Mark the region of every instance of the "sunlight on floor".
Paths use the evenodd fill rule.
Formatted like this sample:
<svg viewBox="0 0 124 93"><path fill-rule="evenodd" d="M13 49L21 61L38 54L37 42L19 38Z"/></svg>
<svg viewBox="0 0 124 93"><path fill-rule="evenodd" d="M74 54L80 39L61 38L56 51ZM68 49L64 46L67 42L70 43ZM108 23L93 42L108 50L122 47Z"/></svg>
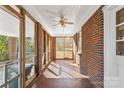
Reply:
<svg viewBox="0 0 124 93"><path fill-rule="evenodd" d="M51 63L45 71L44 73L43 73L46 78L88 78L88 76L83 75L79 73L79 68L76 64L72 63L74 62L62 61L57 62L59 61L55 62L57 63L53 62Z"/></svg>

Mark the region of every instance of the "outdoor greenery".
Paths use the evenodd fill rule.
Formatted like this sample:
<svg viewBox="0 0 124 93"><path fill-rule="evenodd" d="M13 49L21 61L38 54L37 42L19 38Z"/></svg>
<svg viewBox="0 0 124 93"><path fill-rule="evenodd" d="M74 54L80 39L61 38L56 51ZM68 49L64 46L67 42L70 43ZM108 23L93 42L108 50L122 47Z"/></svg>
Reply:
<svg viewBox="0 0 124 93"><path fill-rule="evenodd" d="M3 61L7 60L8 58L8 40L7 36L0 35L0 62Z"/></svg>
<svg viewBox="0 0 124 93"><path fill-rule="evenodd" d="M27 37L26 40L26 52L28 52L29 53L34 52L34 42L31 37Z"/></svg>
<svg viewBox="0 0 124 93"><path fill-rule="evenodd" d="M27 45L26 43L27 46L25 47L29 48L33 48L33 42L32 38L28 37L27 37L26 41Z"/></svg>
<svg viewBox="0 0 124 93"><path fill-rule="evenodd" d="M0 35L0 62L2 62L9 59L8 54L9 56L8 51L9 51L8 46L8 39L10 39L6 36L2 35ZM27 38L26 47L28 53L32 52L30 53L34 52L34 44L33 46L34 43L32 39L31 38Z"/></svg>

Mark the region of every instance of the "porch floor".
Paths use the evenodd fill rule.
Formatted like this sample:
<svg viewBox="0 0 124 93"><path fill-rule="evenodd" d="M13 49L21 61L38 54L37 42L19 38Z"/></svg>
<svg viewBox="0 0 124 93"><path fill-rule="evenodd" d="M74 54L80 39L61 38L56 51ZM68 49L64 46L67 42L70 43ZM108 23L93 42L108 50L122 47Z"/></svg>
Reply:
<svg viewBox="0 0 124 93"><path fill-rule="evenodd" d="M89 77L81 74L80 73L79 67L71 60L57 60L56 62L52 62L44 72L43 75L39 76L36 80L32 87L33 88L84 88L88 87L86 88L90 88L94 87L94 86L90 80L89 81Z"/></svg>

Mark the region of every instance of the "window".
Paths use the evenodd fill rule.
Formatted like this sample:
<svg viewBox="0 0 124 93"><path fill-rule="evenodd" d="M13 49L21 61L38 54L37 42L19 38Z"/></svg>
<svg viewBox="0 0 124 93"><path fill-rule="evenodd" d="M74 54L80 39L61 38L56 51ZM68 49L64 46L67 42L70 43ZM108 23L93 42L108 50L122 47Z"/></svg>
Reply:
<svg viewBox="0 0 124 93"><path fill-rule="evenodd" d="M124 55L124 8L120 10L116 13L116 54L119 55Z"/></svg>
<svg viewBox="0 0 124 93"><path fill-rule="evenodd" d="M50 55L51 47L51 37L49 35L49 63L51 60L51 53Z"/></svg>
<svg viewBox="0 0 124 93"><path fill-rule="evenodd" d="M28 85L32 79L31 79L34 75L35 78L36 70L35 72L36 64L35 65L37 58L36 54L37 54L36 46L34 45L37 45L35 34L35 21L32 20L35 20L31 17L28 17L25 12L21 11L20 10L19 8L13 5L8 5L4 6L0 6L0 87L8 87L12 88L23 87L23 84L26 83L26 85ZM20 20L22 19L22 15L19 13L22 13L24 17L25 14L25 20ZM23 82L22 78L23 79L28 80L30 79L31 80L27 82ZM23 33L23 29L25 29L25 36ZM26 67L24 68L23 69L23 64ZM20 48L24 46L26 47L22 48ZM23 21L25 21L25 25L24 23ZM25 54L25 55L22 54L26 53ZM22 72L25 71L25 73ZM22 35L23 37L20 36ZM22 57L20 56L23 55ZM19 74L22 73L24 74ZM25 75L25 78L24 77Z"/></svg>
<svg viewBox="0 0 124 93"><path fill-rule="evenodd" d="M42 69L44 69L45 65L44 66L45 62L45 48L44 50L45 46L45 37L44 39L45 35L45 31L42 30L42 41L41 39L42 45Z"/></svg>
<svg viewBox="0 0 124 93"><path fill-rule="evenodd" d="M46 44L45 42L46 46L46 51L45 49L46 53L46 57L45 55L46 59L45 66L48 62L49 64L49 57L48 59L49 53L49 37L47 33L46 34L46 38L45 36L46 40Z"/></svg>
<svg viewBox="0 0 124 93"><path fill-rule="evenodd" d="M19 48L20 42L19 44L20 39L19 30L19 24L20 20L0 8L0 86L13 88L17 88L18 86L18 82L19 70L18 72L19 66L18 66L20 54Z"/></svg>
<svg viewBox="0 0 124 93"><path fill-rule="evenodd" d="M78 40L77 38L78 46L78 53L81 53L82 51L82 33L81 32L83 31L80 31L77 35Z"/></svg>
<svg viewBox="0 0 124 93"><path fill-rule="evenodd" d="M124 8L122 8L122 9L118 11L116 15L116 20L117 18L116 24L120 24L124 22Z"/></svg>
<svg viewBox="0 0 124 93"><path fill-rule="evenodd" d="M49 34L48 34L45 32L43 32L43 36L41 36L45 38L42 38L42 40L44 47L43 45L44 52L42 58L42 69L43 69L49 64L51 60L50 59L50 38Z"/></svg>
<svg viewBox="0 0 124 93"><path fill-rule="evenodd" d="M36 55L35 44L35 22L31 20L28 16L25 16L26 31L26 59L25 68L25 72L26 76L25 77L26 81L32 77L35 73L35 65L36 59L35 61L36 56L34 55Z"/></svg>
<svg viewBox="0 0 124 93"><path fill-rule="evenodd" d="M59 59L63 59L64 57L64 45L63 47L64 38L56 38L56 58Z"/></svg>
<svg viewBox="0 0 124 93"><path fill-rule="evenodd" d="M70 37L63 37L65 38L59 37L61 38L56 38L56 58L59 59L72 59L73 56L72 55L73 51L72 53L73 43L73 39Z"/></svg>

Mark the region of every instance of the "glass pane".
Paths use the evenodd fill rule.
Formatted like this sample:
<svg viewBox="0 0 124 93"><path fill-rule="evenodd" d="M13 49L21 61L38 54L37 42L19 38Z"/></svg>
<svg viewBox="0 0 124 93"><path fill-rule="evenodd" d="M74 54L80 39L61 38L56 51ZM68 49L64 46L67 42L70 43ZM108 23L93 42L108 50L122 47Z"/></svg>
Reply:
<svg viewBox="0 0 124 93"><path fill-rule="evenodd" d="M117 42L117 49L116 52L117 50L117 55L124 55L124 41L120 42Z"/></svg>
<svg viewBox="0 0 124 93"><path fill-rule="evenodd" d="M25 16L26 22L26 61L25 65L26 73L26 80L27 80L33 76L35 72L35 24L29 17Z"/></svg>
<svg viewBox="0 0 124 93"><path fill-rule="evenodd" d="M116 15L116 19L117 21L116 20L117 24L119 24L123 22L124 22L124 8L120 10L119 10Z"/></svg>
<svg viewBox="0 0 124 93"><path fill-rule="evenodd" d="M18 79L19 79L17 75L15 78L14 76L14 80L13 78L7 85L7 88L18 88Z"/></svg>
<svg viewBox="0 0 124 93"><path fill-rule="evenodd" d="M65 52L65 58L70 59L72 59L72 47L73 41L72 43L72 38L65 38L65 45L64 43L65 47L65 50L64 48Z"/></svg>
<svg viewBox="0 0 124 93"><path fill-rule="evenodd" d="M46 63L45 63L46 65L49 61L49 39L47 33L46 36Z"/></svg>
<svg viewBox="0 0 124 93"><path fill-rule="evenodd" d="M117 27L117 33L116 31L117 35L117 39L119 40L120 39L124 39L124 25Z"/></svg>
<svg viewBox="0 0 124 93"><path fill-rule="evenodd" d="M8 75L7 80L8 81L12 79L18 75L18 71L17 68L18 70L17 64L18 66L18 63L15 59L15 63L14 60L12 64L12 62L5 65L7 65L7 71Z"/></svg>
<svg viewBox="0 0 124 93"><path fill-rule="evenodd" d="M82 49L82 35L80 34L82 34L80 30L79 34L79 38L78 47L78 52L81 53Z"/></svg>
<svg viewBox="0 0 124 93"><path fill-rule="evenodd" d="M19 19L18 19L1 9L0 10L0 86L3 82L4 84L6 79L8 81L14 78L18 75L18 66L19 58L18 60L19 56L19 47L18 49L19 43L19 21L20 23ZM11 83L11 87L18 87L18 83L14 84L16 85L12 84ZM15 81L18 82L18 79Z"/></svg>
<svg viewBox="0 0 124 93"><path fill-rule="evenodd" d="M44 39L45 35L43 34L45 34L43 30L42 32L42 40L41 38L42 42L41 40L42 44L42 54L43 52L42 61L42 69L43 69L45 65L44 66L45 62L45 56L44 51L45 53L44 48L45 44L44 46L45 41L45 37Z"/></svg>
<svg viewBox="0 0 124 93"><path fill-rule="evenodd" d="M56 38L56 58L61 59L67 58L68 59L72 59L72 49L73 43L72 38Z"/></svg>
<svg viewBox="0 0 124 93"><path fill-rule="evenodd" d="M51 37L49 35L49 61L51 61L50 53L51 43Z"/></svg>
<svg viewBox="0 0 124 93"><path fill-rule="evenodd" d="M64 47L63 42L64 44L64 38L56 38L56 58L59 59L63 59L64 57Z"/></svg>

